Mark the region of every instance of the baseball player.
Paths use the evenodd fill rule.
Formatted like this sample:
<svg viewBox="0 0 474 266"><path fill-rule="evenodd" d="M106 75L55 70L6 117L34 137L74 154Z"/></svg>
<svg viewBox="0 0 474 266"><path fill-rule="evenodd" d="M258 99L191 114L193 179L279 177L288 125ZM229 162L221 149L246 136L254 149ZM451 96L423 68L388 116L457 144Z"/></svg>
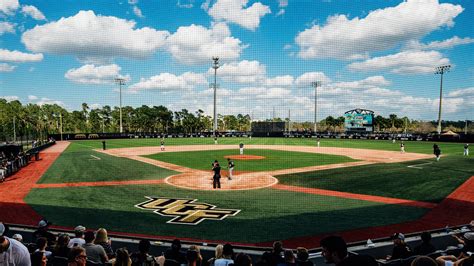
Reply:
<svg viewBox="0 0 474 266"><path fill-rule="evenodd" d="M234 166L235 166L233 161L229 158L228 159L228 180L232 180L233 176L233 174Z"/></svg>
<svg viewBox="0 0 474 266"><path fill-rule="evenodd" d="M218 140L216 135L214 138L214 144L218 144Z"/></svg>
<svg viewBox="0 0 474 266"><path fill-rule="evenodd" d="M213 179L213 187L214 189L219 188L220 190L221 186L220 180L221 176L221 172L220 174L221 168L217 160L216 159L212 165L212 171L214 172Z"/></svg>
<svg viewBox="0 0 474 266"><path fill-rule="evenodd" d="M239 143L240 155L243 155L244 153L244 145L241 141L240 145Z"/></svg>
<svg viewBox="0 0 474 266"><path fill-rule="evenodd" d="M465 156L469 156L469 144L465 144L464 147L464 151L463 155Z"/></svg>
<svg viewBox="0 0 474 266"><path fill-rule="evenodd" d="M320 145L320 138L317 138L317 146L319 149Z"/></svg>
<svg viewBox="0 0 474 266"><path fill-rule="evenodd" d="M400 145L400 149L401 153L405 153L405 146L403 142L401 142Z"/></svg>
<svg viewBox="0 0 474 266"><path fill-rule="evenodd" d="M433 147L433 152L436 157L436 161L439 161L440 159L441 150L440 149L438 145L436 144L434 144Z"/></svg>
<svg viewBox="0 0 474 266"><path fill-rule="evenodd" d="M160 147L161 151L164 151L165 150L165 146L163 145L165 145L163 137L160 142Z"/></svg>

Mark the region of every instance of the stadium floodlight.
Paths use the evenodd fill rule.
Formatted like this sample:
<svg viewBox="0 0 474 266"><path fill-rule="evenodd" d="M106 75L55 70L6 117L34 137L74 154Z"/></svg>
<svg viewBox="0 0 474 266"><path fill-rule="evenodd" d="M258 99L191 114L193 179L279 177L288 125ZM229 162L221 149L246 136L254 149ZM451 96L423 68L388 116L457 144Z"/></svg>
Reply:
<svg viewBox="0 0 474 266"><path fill-rule="evenodd" d="M118 77L113 80L119 85L119 88L120 100L119 104L120 122L119 120L120 126L120 133L123 133L122 116L122 85L125 85L125 79L123 78Z"/></svg>
<svg viewBox="0 0 474 266"><path fill-rule="evenodd" d="M436 67L435 74L437 74L441 75L440 84L440 91L439 104L438 123L437 130L438 134L441 134L441 121L442 103L442 98L443 80L443 74L449 72L451 65L442 65L444 66L440 66Z"/></svg>
<svg viewBox="0 0 474 266"><path fill-rule="evenodd" d="M315 98L314 102L315 106L314 117L314 130L315 136L317 133L317 88L321 86L321 81L314 81L316 82L311 82L311 86L315 88Z"/></svg>
<svg viewBox="0 0 474 266"><path fill-rule="evenodd" d="M220 67L219 62L219 57L212 57L213 62L213 66L212 67L214 70L214 103L213 105L214 109L213 111L214 121L213 125L214 137L216 137L217 127L217 118L216 103L216 99L217 81L217 69Z"/></svg>

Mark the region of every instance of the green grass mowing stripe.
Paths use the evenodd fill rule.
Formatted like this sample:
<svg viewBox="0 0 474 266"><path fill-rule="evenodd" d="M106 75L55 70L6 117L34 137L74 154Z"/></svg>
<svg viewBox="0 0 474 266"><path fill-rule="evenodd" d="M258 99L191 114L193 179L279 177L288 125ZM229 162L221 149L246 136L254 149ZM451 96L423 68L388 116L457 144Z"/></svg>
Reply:
<svg viewBox="0 0 474 266"><path fill-rule="evenodd" d="M303 173L278 176L277 177L282 184L347 192L406 199L431 202L439 202L442 200L469 178L474 175L474 157L467 158L460 156L447 156L442 158L438 163L433 160L423 160L400 163L384 164L377 164ZM433 161L433 163L420 166L423 169L415 168L410 168L406 166L419 164Z"/></svg>
<svg viewBox="0 0 474 266"><path fill-rule="evenodd" d="M321 139L321 146L326 147L358 148L363 149L385 150L394 151L399 151L400 147L400 142L393 143L387 140L368 140L346 139ZM270 145L291 145L316 146L316 139L300 138L219 138L219 144L233 144L237 146L240 142L247 144ZM156 138L154 139L116 139L106 140L107 148L143 147L144 146L160 146L160 139ZM214 145L212 138L166 138L165 141L166 146L183 145ZM405 141L405 148L407 152L411 152L428 154L432 154L432 147L435 142L411 141ZM453 154L462 155L464 143L439 143L443 154ZM102 149L102 140L82 140L73 142L82 143L93 148L98 149Z"/></svg>
<svg viewBox="0 0 474 266"><path fill-rule="evenodd" d="M86 146L74 142L67 148L51 166L38 182L41 183L57 183L78 182L101 181L141 180L150 179L161 179L171 175L176 174L176 172L126 158L120 158L97 152L92 150Z"/></svg>
<svg viewBox="0 0 474 266"><path fill-rule="evenodd" d="M224 192L183 190L165 185L146 186L142 185L128 186L96 187L42 189L33 189L25 201L40 214L60 225L73 227L80 223L89 228L105 227L109 230L117 231L202 239L245 242L249 243L284 239L352 229L398 223L420 218L426 211L425 209L355 200L268 189ZM196 226L166 224L173 217L164 217L147 210L137 209L134 205L146 201L145 196L162 196L174 198L183 198L198 199L198 203L206 203L213 204L220 208L241 209L240 213L234 217L229 217L221 221L206 220Z"/></svg>
<svg viewBox="0 0 474 266"><path fill-rule="evenodd" d="M264 171L294 168L318 165L322 165L357 161L344 156L310 153L273 150L246 149L244 154L249 155L265 156L265 159L255 160L234 160L236 166L235 171ZM146 157L191 168L203 170L210 170L212 162L216 159L220 162L223 167L227 167L227 160L224 156L240 154L238 149L232 150L191 151L185 152L173 152L161 153L145 156Z"/></svg>

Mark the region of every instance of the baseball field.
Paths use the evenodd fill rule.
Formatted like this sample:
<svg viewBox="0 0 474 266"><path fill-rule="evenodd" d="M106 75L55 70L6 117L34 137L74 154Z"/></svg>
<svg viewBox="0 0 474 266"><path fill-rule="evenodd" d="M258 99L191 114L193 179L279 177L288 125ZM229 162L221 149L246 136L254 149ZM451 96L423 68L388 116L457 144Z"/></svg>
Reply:
<svg viewBox="0 0 474 266"><path fill-rule="evenodd" d="M160 150L160 139L123 139L106 141L107 149L102 151L102 140L91 140L60 142L42 153L42 160L34 162L2 185L0 209L4 222L34 225L40 217L45 217L59 228L72 228L80 224L92 229L102 227L117 233L161 239L179 238L209 243L229 242L252 246L268 246L275 240L283 240L287 247L305 246L316 247L321 236L337 233L352 241L383 237L397 231L407 233L466 223L474 217L474 157L463 156L463 143L440 143L442 158L438 163L432 154L433 142L405 142L405 153L400 153L399 141L322 139L318 148L314 139L280 138L221 138L216 145L211 138L165 138L165 151ZM212 189L211 163L217 159L222 165L221 189ZM227 157L235 162L234 177L228 180ZM239 155L239 143L245 143L244 156Z"/></svg>

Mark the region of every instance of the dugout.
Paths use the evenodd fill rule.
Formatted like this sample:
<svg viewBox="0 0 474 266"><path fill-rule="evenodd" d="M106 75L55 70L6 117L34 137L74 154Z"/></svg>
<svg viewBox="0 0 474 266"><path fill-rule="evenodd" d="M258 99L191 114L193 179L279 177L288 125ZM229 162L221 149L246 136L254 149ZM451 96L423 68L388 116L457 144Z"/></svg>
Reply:
<svg viewBox="0 0 474 266"><path fill-rule="evenodd" d="M259 137L283 137L284 135L285 130L286 126L286 122L252 122L251 124L251 128L252 136Z"/></svg>
<svg viewBox="0 0 474 266"><path fill-rule="evenodd" d="M17 156L22 150L22 146L21 145L13 144L0 144L0 153L2 153L3 152L7 157L11 155L9 154L13 154L13 156Z"/></svg>

